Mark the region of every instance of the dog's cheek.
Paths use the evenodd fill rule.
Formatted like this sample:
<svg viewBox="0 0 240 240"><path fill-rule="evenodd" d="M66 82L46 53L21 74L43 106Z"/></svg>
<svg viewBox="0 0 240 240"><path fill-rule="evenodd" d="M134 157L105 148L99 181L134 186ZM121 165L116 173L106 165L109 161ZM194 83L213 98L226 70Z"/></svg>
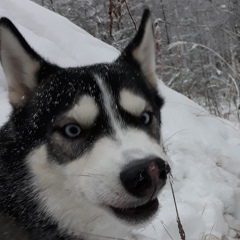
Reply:
<svg viewBox="0 0 240 240"><path fill-rule="evenodd" d="M120 183L119 175L121 167L120 162L121 155L119 149L116 142L106 137L97 141L91 151L79 159L74 161L66 166L67 168L67 174L71 179L74 175L78 177L71 180L73 185L78 186L77 193L84 197L89 201L96 205L110 203L119 197L115 196L118 192L122 193L123 189Z"/></svg>
<svg viewBox="0 0 240 240"><path fill-rule="evenodd" d="M86 177L83 173L83 169L84 163L83 159L76 159L76 160L65 165L63 169L63 173L65 177L64 186L69 192L72 198L73 197L76 202L80 202L81 200L84 196L83 192L81 188L81 181L83 181L83 178Z"/></svg>

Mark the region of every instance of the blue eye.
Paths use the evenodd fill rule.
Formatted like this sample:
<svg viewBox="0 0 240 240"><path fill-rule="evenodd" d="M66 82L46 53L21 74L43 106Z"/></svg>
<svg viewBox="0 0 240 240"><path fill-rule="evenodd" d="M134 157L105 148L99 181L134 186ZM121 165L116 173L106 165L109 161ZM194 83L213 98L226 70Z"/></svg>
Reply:
<svg viewBox="0 0 240 240"><path fill-rule="evenodd" d="M146 124L146 126L150 124L152 120L152 114L146 111L144 111L141 116L141 121L145 126Z"/></svg>
<svg viewBox="0 0 240 240"><path fill-rule="evenodd" d="M75 124L68 124L70 125L66 125L64 128L64 132L67 137L72 138L78 137L81 133L81 129L79 125Z"/></svg>

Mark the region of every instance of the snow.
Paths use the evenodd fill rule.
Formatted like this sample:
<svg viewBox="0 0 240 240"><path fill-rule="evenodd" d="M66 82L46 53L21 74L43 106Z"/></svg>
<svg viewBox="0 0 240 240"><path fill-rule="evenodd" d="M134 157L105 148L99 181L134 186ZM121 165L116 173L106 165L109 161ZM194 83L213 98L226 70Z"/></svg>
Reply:
<svg viewBox="0 0 240 240"><path fill-rule="evenodd" d="M188 240L221 239L233 239L240 230L240 137L239 124L230 122L211 115L201 107L189 99L167 87L160 81L159 90L165 99L165 105L162 112L163 123L162 128L165 147L171 160L173 186L180 218ZM111 61L118 56L118 51L112 47L96 39L66 19L49 11L27 0L0 0L0 16L7 16L12 20L35 50L47 59L62 66L74 66ZM176 240L180 238L176 220L176 212L169 183L159 197L162 207L157 217L150 225L143 229L139 229L134 232L137 239L161 239L165 240L172 239ZM7 88L5 78L1 68L0 73L0 126L6 121L11 108L7 99Z"/></svg>

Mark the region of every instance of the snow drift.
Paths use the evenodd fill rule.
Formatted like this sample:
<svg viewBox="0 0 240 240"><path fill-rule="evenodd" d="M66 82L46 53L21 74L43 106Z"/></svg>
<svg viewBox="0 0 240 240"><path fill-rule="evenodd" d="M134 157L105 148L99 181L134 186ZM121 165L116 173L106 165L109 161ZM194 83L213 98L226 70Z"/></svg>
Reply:
<svg viewBox="0 0 240 240"><path fill-rule="evenodd" d="M162 128L165 147L171 160L173 180L173 185L180 217L188 240L215 239L233 239L240 231L240 138L239 123L233 123L211 115L201 107L186 97L168 88L159 80L159 90L165 99L165 105L162 112L163 123ZM48 60L62 66L78 66L106 61L111 61L119 55L118 51L112 47L98 40L66 19L43 8L28 0L0 0L0 16L6 16L14 22L30 44L37 52ZM154 222L144 229L139 229L133 234L139 239L172 239L176 240L180 238L178 231L176 219L176 212L169 184L159 197L162 207ZM0 126L6 121L11 108L8 102L6 81L1 68L0 71ZM128 235L122 237L128 240Z"/></svg>

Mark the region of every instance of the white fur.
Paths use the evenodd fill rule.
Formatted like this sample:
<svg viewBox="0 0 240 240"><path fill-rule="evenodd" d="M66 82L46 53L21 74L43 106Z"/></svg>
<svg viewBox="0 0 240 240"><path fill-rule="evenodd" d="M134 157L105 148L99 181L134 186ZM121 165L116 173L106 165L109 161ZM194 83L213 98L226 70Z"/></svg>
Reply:
<svg viewBox="0 0 240 240"><path fill-rule="evenodd" d="M60 230L65 229L76 234L82 236L86 233L98 234L102 236L115 236L124 237L124 233L127 235L131 228L121 224L114 216L108 214L101 205L92 204L84 195L84 188L82 191L80 183L84 178L91 179L91 176L85 175L83 166L85 162L83 159L75 160L78 162L77 169L68 170L75 167L73 163L69 168L49 162L47 158L46 147L43 145L29 154L28 161L29 168L33 175L33 181L32 183L36 189L40 191L38 198L42 205L42 209L46 210L48 215L52 217L58 224ZM111 229L115 229L112 232Z"/></svg>
<svg viewBox="0 0 240 240"><path fill-rule="evenodd" d="M116 132L121 132L117 130L121 129L120 128L119 124L115 119L115 115L114 117L115 111L115 110L112 105L114 102L113 97L112 99L112 94L108 91L107 87L104 82L102 78L97 75L95 75L95 79L101 91L102 96L103 100L103 105L104 105L106 110L109 117L110 122L113 127L114 128Z"/></svg>
<svg viewBox="0 0 240 240"><path fill-rule="evenodd" d="M132 92L126 89L123 89L120 93L120 100L119 102L122 108L129 113L133 115L140 116L143 111L146 110L147 104L147 103L144 99Z"/></svg>
<svg viewBox="0 0 240 240"><path fill-rule="evenodd" d="M97 105L93 98L88 95L85 95L81 97L78 102L67 114L67 116L74 119L79 122L81 126L83 126L90 127L95 121L99 113L99 110Z"/></svg>
<svg viewBox="0 0 240 240"><path fill-rule="evenodd" d="M11 104L16 105L20 104L22 100L29 90L36 86L35 78L35 74L40 67L39 62L33 59L27 54L22 46L14 35L5 27L0 27L1 33L1 60L4 72L8 81L9 91L9 97Z"/></svg>

